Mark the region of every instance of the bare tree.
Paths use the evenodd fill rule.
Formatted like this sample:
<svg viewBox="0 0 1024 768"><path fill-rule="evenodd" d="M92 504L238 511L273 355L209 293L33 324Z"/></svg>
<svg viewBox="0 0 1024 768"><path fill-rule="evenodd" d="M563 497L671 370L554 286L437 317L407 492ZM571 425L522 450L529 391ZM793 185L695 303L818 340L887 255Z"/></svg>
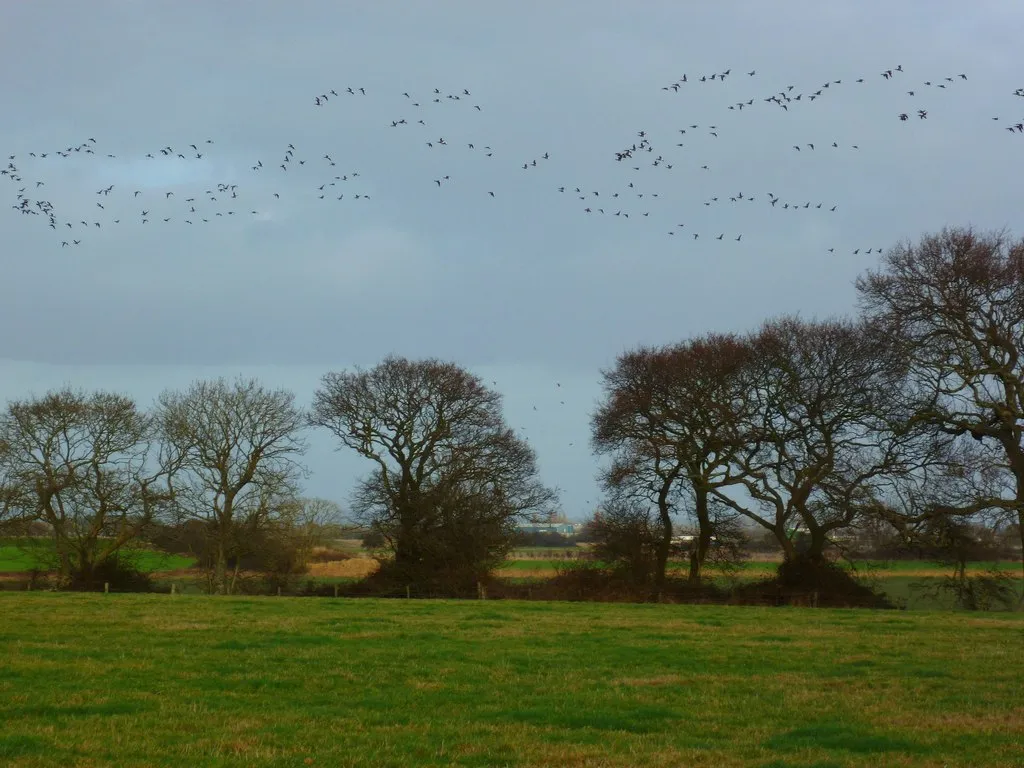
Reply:
<svg viewBox="0 0 1024 768"><path fill-rule="evenodd" d="M241 556L246 553L245 538L268 523L281 508L281 500L297 496L296 482L305 472L297 461L306 448L301 434L306 417L295 404L294 394L285 390L268 390L255 380L238 379L233 385L221 379L195 382L185 393L166 391L160 396L156 413L164 440L178 460L181 471L175 486L178 512L184 518L203 522L210 539L211 590L228 595L235 588ZM229 575L228 566L233 559L235 568Z"/></svg>
<svg viewBox="0 0 1024 768"><path fill-rule="evenodd" d="M321 545L332 533L336 533L343 520L343 513L340 505L335 501L318 497L304 497L299 500L297 511L294 520L294 525L311 546Z"/></svg>
<svg viewBox="0 0 1024 768"><path fill-rule="evenodd" d="M856 282L863 313L881 325L899 345L907 361L918 400L914 420L933 427L938 433L970 437L977 441L991 470L1004 477L1004 482L989 483L972 498L945 504L945 512L961 516L993 510L1017 520L1024 548L1024 282L1024 239L1011 240L1005 232L979 233L970 228L948 228L937 234L925 235L918 244L905 242L887 251L880 268L864 275ZM941 503L932 511L943 512Z"/></svg>
<svg viewBox="0 0 1024 768"><path fill-rule="evenodd" d="M6 535L20 532L24 527L35 519L35 505L25 499L26 489L18 483L16 473L12 472L15 463L12 459L13 446L7 443L0 433L0 535Z"/></svg>
<svg viewBox="0 0 1024 768"><path fill-rule="evenodd" d="M788 316L767 322L751 339L753 365L747 367L749 395L755 405L743 429L745 449L736 455L746 499L714 488L715 496L775 535L788 561L800 553L811 560L822 561L830 533L850 526L876 504L882 488L892 475L910 470L923 457L911 433L894 429L899 420L899 395L904 371L883 337L864 324L843 320L809 322ZM798 553L792 535L801 527L809 535L805 552Z"/></svg>
<svg viewBox="0 0 1024 768"><path fill-rule="evenodd" d="M609 490L629 488L656 506L660 518L657 576L658 586L663 586L673 532L672 518L681 499L692 499L692 510L698 524L697 542L690 552L689 581L697 583L714 535L714 521L708 504L713 490L741 482L735 455L746 447L737 428L749 407L743 372L749 361L749 347L735 336L712 334L669 347L639 349L620 356L614 368L603 373L605 399L593 417L593 443L598 454L610 454L614 460L602 479Z"/></svg>
<svg viewBox="0 0 1024 768"><path fill-rule="evenodd" d="M5 479L4 507L20 519L46 522L53 536L62 581L92 586L95 571L126 546L137 540L154 520L168 511L172 496L171 478L176 466L172 456L161 450L151 417L140 411L129 397L103 392L88 394L65 389L37 398L12 402L0 419L0 473Z"/></svg>
<svg viewBox="0 0 1024 768"><path fill-rule="evenodd" d="M289 499L282 506L277 517L281 529L286 535L295 551L304 561L308 561L315 548L322 545L329 538L329 532L336 530L342 518L341 508L336 502L322 498L301 497Z"/></svg>
<svg viewBox="0 0 1024 768"><path fill-rule="evenodd" d="M627 579L634 585L643 586L657 580L660 562L659 549L663 540L663 525L657 510L648 503L627 494L609 496L599 507L588 524L588 531L592 545L591 553L594 558L609 567L616 574Z"/></svg>
<svg viewBox="0 0 1024 768"><path fill-rule="evenodd" d="M555 495L538 480L534 451L503 422L500 395L487 389L477 377L453 364L435 360L414 361L390 356L373 369L328 373L315 395L310 424L328 429L345 445L375 463L375 471L360 484L353 508L362 521L384 535L393 552L396 571L418 579L445 572L459 580L471 580L489 569L512 545L514 521L551 515Z"/></svg>

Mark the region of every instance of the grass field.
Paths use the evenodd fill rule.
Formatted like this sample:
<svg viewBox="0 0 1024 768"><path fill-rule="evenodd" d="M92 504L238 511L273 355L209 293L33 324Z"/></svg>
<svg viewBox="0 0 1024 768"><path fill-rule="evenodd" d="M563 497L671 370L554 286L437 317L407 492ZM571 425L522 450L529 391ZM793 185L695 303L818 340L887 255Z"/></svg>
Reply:
<svg viewBox="0 0 1024 768"><path fill-rule="evenodd" d="M24 543L9 539L0 539L0 573L26 572L35 568L45 569L52 566L53 544L49 539L31 539ZM123 549L122 553L133 560L141 571L148 572L189 568L194 565L194 559L152 550L140 549Z"/></svg>
<svg viewBox="0 0 1024 768"><path fill-rule="evenodd" d="M1024 616L652 605L189 597L42 593L0 593L0 764L14 768L53 766L340 766L491 765L658 766L1016 766L1024 764Z"/></svg>
<svg viewBox="0 0 1024 768"><path fill-rule="evenodd" d="M899 606L914 610L948 609L954 606L952 596L934 595L920 588L950 574L951 568L937 563L921 561L863 561L856 563L857 572ZM182 573L196 564L190 558L143 549L126 552L137 564L140 570L153 574L155 583L169 590L172 581L179 591L199 593L206 589L200 574L189 576ZM12 540L0 540L0 585L36 566L45 569L52 560L52 543L48 538L32 539L30 547L19 546ZM566 548L517 550L497 571L496 575L515 583L533 582L554 576L561 561L544 556L554 552L563 554ZM342 561L313 563L307 576L299 581L311 580L323 584L348 584L374 571L375 563L364 556ZM777 569L778 562L753 560L740 564L733 576L740 581L768 577ZM1019 578L1020 562L1005 561L995 565L1015 578L1017 593L1024 593L1024 580ZM731 583L721 572L710 566L705 574L727 589ZM364 555L357 541L347 541L340 548L348 554ZM670 567L677 576L684 576L688 569L688 562L673 562ZM969 570L976 573L992 568L992 563L970 563Z"/></svg>
<svg viewBox="0 0 1024 768"><path fill-rule="evenodd" d="M922 561L860 561L855 564L857 573L880 592L888 596L896 605L913 610L949 609L955 606L952 595L934 595L927 587L952 574L952 568L938 563ZM537 581L555 576L559 561L550 559L515 559L507 561L497 572L498 576L517 582ZM994 567L1012 577L1017 594L1024 594L1024 579L1020 579L1021 563L1012 561L994 563L968 563L968 573L983 573ZM768 561L749 561L739 564L733 577L738 581L767 578L776 571L779 563ZM709 566L704 575L727 589L731 581L719 570ZM680 576L685 576L689 564L679 562L670 564L670 569Z"/></svg>
<svg viewBox="0 0 1024 768"><path fill-rule="evenodd" d="M840 561L841 566L853 568L864 574L879 574L887 576L910 575L932 576L950 574L952 569L933 562L914 560L905 561L860 561L852 564ZM502 564L501 570L524 572L535 572L541 575L553 575L560 565L564 566L567 562L550 559L536 559L519 558L509 560ZM767 561L748 561L737 564L736 571L743 576L757 577L768 576L776 570L779 562ZM975 571L986 570L994 565L999 570L1015 574L1021 572L1021 563L1012 561L1002 561L998 563L976 562L968 563L968 570ZM684 575L689 569L688 562L674 561L669 563L669 569ZM716 573L715 566L708 566L706 570L710 573Z"/></svg>

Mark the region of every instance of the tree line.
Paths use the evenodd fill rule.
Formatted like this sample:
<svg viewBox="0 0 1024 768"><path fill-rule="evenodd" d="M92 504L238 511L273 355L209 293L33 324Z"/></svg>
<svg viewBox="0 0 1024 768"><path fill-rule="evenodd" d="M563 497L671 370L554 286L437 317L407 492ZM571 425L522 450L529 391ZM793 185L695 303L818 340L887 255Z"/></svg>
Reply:
<svg viewBox="0 0 1024 768"><path fill-rule="evenodd" d="M844 530L884 525L908 542L957 539L971 525L1015 527L1024 544L1024 363L1024 240L960 227L897 245L856 282L857 314L820 320L791 316L774 317L748 333L709 333L662 346L640 346L621 355L602 375L603 396L592 418L592 441L605 494L592 525L606 551L635 539L652 554L654 585L664 586L679 518L691 520L697 535L688 550L690 582L697 584L715 547L727 542L741 520L774 536L788 566L820 564ZM538 479L535 452L504 422L500 396L472 373L450 362L389 357L375 367L325 374L308 410L300 408L289 391L268 389L253 379L199 381L183 392L166 391L148 411L121 394L65 389L10 403L0 417L0 526L11 532L42 523L54 542L63 580L90 582L99 568L129 544L170 529L191 531L203 554L212 592L231 593L254 543L286 539L306 548L338 513L336 504L301 496L306 428L324 428L371 466L351 498L351 516L381 537L391 554L381 576L403 583L468 584L485 577L509 553L517 522L554 515L558 497Z"/></svg>
<svg viewBox="0 0 1024 768"><path fill-rule="evenodd" d="M290 391L269 389L252 379L198 381L185 391L165 391L149 411L122 394L65 389L10 403L0 417L0 531L18 533L41 528L54 542L61 584L90 587L129 544L159 540L167 549L186 540L207 571L211 593L232 594L247 563L257 561L279 571L321 539L324 527L339 520L339 509L333 502L301 496L306 427L323 427L372 463L373 470L361 480L352 500L353 518L382 537L394 555L385 570L403 582L474 583L505 557L520 519L554 514L556 494L538 481L535 453L503 420L500 396L459 366L435 360L414 361L391 356L372 369L326 374L309 410L300 409Z"/></svg>
<svg viewBox="0 0 1024 768"><path fill-rule="evenodd" d="M601 479L612 501L598 517L606 529L646 520L652 509L657 581L663 583L676 513L684 509L698 528L697 544L690 549L689 580L698 582L713 538L741 517L774 535L787 563L821 564L835 535L850 528L883 522L909 541L955 540L972 524L1015 526L1024 538L1024 454L1020 438L1024 419L1024 241L968 229L948 229L890 249L878 267L857 278L858 312L853 317L812 320L789 316L771 319L747 334L708 334L669 345L630 350L603 374L604 399L593 418L594 449L611 460Z"/></svg>

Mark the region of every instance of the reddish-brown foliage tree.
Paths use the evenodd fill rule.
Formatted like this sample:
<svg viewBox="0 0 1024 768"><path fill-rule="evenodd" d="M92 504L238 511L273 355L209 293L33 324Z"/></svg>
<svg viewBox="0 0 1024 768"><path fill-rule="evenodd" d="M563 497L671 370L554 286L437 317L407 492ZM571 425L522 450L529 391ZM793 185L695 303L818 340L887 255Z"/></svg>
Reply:
<svg viewBox="0 0 1024 768"><path fill-rule="evenodd" d="M988 469L988 479L968 498L948 500L941 512L963 516L973 513L997 512L1017 522L1024 548L1024 294L1024 238L1013 240L1004 232L979 233L970 228L951 228L924 237L917 243L906 242L888 250L879 269L870 271L856 281L863 313L887 332L905 359L916 400L914 421L930 426L942 434L973 437ZM1002 478L991 482L993 471Z"/></svg>
<svg viewBox="0 0 1024 768"><path fill-rule="evenodd" d="M535 516L549 517L556 495L538 480L534 450L505 424L501 409L501 395L486 388L478 377L452 363L435 360L413 361L391 356L372 369L326 374L314 400L310 424L327 428L344 444L376 464L375 471L360 484L353 507L364 523L383 534L393 551L395 573L419 581L444 579L446 586L461 586L483 576L502 559L514 540L516 522Z"/></svg>
<svg viewBox="0 0 1024 768"><path fill-rule="evenodd" d="M738 453L740 486L754 504L730 491L714 490L715 496L775 535L789 560L798 555L792 535L802 527L809 538L805 557L821 561L830 533L849 526L873 507L882 487L894 473L906 472L920 457L911 435L892 429L899 416L899 401L893 397L902 383L902 368L883 338L864 323L842 320L810 322L790 316L766 322L750 339L752 361L745 367L746 391L752 404L737 430L745 440L744 450Z"/></svg>
<svg viewBox="0 0 1024 768"><path fill-rule="evenodd" d="M716 489L741 482L735 454L744 449L744 439L736 430L749 406L741 372L749 361L750 347L735 336L712 334L676 345L657 348L641 348L621 355L612 369L602 372L605 398L592 418L592 439L596 452L612 456L612 464L602 478L607 487L620 495L625 489L657 506L661 527L656 580L663 585L673 533L672 516L680 498L688 493L694 502L692 511L698 525L698 538L690 553L690 580L697 583L715 532L709 506L710 494Z"/></svg>

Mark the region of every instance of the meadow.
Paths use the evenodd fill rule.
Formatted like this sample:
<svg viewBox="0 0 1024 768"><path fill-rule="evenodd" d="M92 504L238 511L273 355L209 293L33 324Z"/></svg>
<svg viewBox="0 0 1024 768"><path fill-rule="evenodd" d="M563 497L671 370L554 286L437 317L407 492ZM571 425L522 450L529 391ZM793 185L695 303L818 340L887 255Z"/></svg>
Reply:
<svg viewBox="0 0 1024 768"><path fill-rule="evenodd" d="M842 562L900 607L915 610L949 609L955 607L951 595L935 594L931 587L952 573L950 566L928 561L881 561L864 560L853 563ZM178 591L198 593L205 589L200 572L188 572L196 564L193 558L142 548L124 551L140 571L150 573L157 588L169 590L172 582ZM30 547L11 539L0 539L0 588L21 589L30 569L37 568L45 570L53 563L52 541L46 539L28 540ZM555 576L559 567L565 564L566 547L532 548L512 552L509 559L498 568L495 575L511 583L536 583ZM374 570L377 564L361 550L358 541L341 540L331 549L351 557L347 560L313 563L308 574L298 579L297 587L311 583L328 585L353 583ZM728 573L711 565L706 569L706 577L723 587L746 581L771 577L779 563L769 560L751 560L738 564ZM1011 576L1018 594L1024 593L1020 561L970 562L967 570L974 575L994 568ZM670 562L670 571L681 578L687 573L688 562Z"/></svg>
<svg viewBox="0 0 1024 768"><path fill-rule="evenodd" d="M493 766L758 766L765 768L864 766L1012 766L1024 764L1024 710L1019 693L1024 674L1024 615L703 606L470 601L303 599L0 592L0 764L14 768L61 766Z"/></svg>
<svg viewBox="0 0 1024 768"><path fill-rule="evenodd" d="M37 569L45 570L54 566L54 549L52 541L46 537L36 539L0 539L0 573L21 573ZM178 570L192 567L195 563L194 558L157 551L150 549L125 547L121 552L123 557L131 561L140 570L148 573L166 570Z"/></svg>

